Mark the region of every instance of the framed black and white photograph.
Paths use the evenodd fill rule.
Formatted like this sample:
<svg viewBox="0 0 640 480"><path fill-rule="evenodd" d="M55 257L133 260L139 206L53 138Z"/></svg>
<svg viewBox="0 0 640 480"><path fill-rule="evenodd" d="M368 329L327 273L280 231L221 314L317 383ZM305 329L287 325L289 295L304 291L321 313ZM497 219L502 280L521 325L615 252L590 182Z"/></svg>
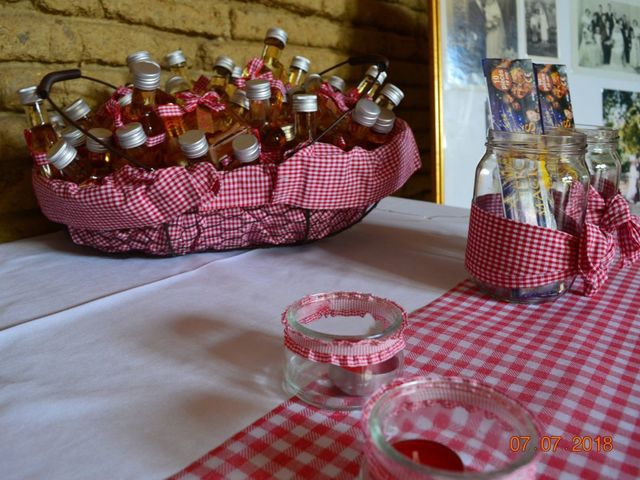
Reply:
<svg viewBox="0 0 640 480"><path fill-rule="evenodd" d="M640 213L640 92L634 92L604 89L603 94L603 118L605 125L619 130L619 151L621 158L621 167L620 192L631 205L632 213L636 214Z"/></svg>
<svg viewBox="0 0 640 480"><path fill-rule="evenodd" d="M574 48L574 62L576 67L598 69L601 73L616 77L617 74L640 75L640 2L632 0L605 1L597 0L577 0L573 42Z"/></svg>
<svg viewBox="0 0 640 480"><path fill-rule="evenodd" d="M517 42L517 11L516 0L445 0L443 11L443 23L446 33L445 60L446 64L445 81L450 86L483 85L484 81L481 62L482 58L517 58L518 47Z"/></svg>
<svg viewBox="0 0 640 480"><path fill-rule="evenodd" d="M558 58L557 15L557 7L556 0L524 0L526 35L526 47L528 56L533 56L553 58Z"/></svg>

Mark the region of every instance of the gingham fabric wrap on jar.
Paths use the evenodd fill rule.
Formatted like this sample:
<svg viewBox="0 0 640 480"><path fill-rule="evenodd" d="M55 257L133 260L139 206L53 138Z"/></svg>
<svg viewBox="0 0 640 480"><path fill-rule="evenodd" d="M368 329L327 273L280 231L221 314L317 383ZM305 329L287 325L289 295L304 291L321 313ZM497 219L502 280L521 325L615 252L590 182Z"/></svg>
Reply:
<svg viewBox="0 0 640 480"><path fill-rule="evenodd" d="M288 309L283 313L281 321L284 327L284 343L286 348L300 356L316 362L338 365L344 367L358 367L381 363L391 358L404 349L405 343L403 334L407 321L406 312L398 305L390 300L377 298L371 295L354 292L338 292L333 300L340 305L332 307L329 301L319 308L310 313L299 323L304 325L308 325L325 316L358 316L363 317L367 314L371 315L381 324L390 323L384 319L384 315L369 308L357 308L363 300L369 304L379 302L387 308L391 306L402 314L402 322L399 328L381 340L323 340L306 335L290 326L287 317ZM297 308L317 302L314 295L304 298L295 304ZM388 324L383 328L389 328Z"/></svg>
<svg viewBox="0 0 640 480"><path fill-rule="evenodd" d="M362 447L363 461L367 467L367 473L372 480L424 480L423 474L413 472L409 469L398 465L379 451L371 434L369 423L373 409L381 396L389 390L400 386L413 380L418 380L436 383L444 377L437 375L426 375L428 376L403 377L395 379L377 390L367 401L362 411L361 422L361 428L364 438ZM508 474L499 476L499 480L532 480L536 478L537 464L535 456L532 461ZM474 455L483 454L487 451L482 442L479 444L470 442L463 445L458 445L453 449L465 453L467 458L473 459ZM481 461L487 463L503 464L505 460L504 454L497 450L493 458L482 457ZM473 385L483 385L474 379L458 377L448 377L450 381L464 382ZM488 434L477 421L468 418L469 424L476 423L474 431ZM438 425L442 431L446 431L447 426L442 424L445 419L441 417ZM456 408L455 403L450 402L445 405L452 409ZM413 425L407 425L406 431L413 431ZM493 439L487 435L486 442L490 443ZM470 471L474 471L473 466L468 465ZM474 426L470 425L466 428L474 428ZM436 473L433 478L438 478ZM502 448L508 448L505 444Z"/></svg>
<svg viewBox="0 0 640 480"><path fill-rule="evenodd" d="M505 288L521 288L536 287L577 274L581 275L584 281L584 293L588 296L595 294L606 281L618 247L623 266L628 266L640 258L640 218L631 215L628 203L619 192L611 196L612 187L603 193L607 199L590 185L588 192L587 207L584 226L578 236L574 232L577 228L568 230L574 234L515 222L505 218L500 194L479 196L472 207L465 263L467 270L480 281ZM571 198L566 207L565 215L579 218L579 211Z"/></svg>

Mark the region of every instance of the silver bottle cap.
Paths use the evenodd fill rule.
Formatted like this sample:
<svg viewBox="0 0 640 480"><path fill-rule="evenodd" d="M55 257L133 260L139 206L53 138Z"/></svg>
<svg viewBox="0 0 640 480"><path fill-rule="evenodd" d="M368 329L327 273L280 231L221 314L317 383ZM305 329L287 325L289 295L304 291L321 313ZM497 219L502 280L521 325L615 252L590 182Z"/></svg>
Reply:
<svg viewBox="0 0 640 480"><path fill-rule="evenodd" d="M404 93L401 89L390 83L385 84L380 93L380 94L385 96L396 106L400 104L404 97Z"/></svg>
<svg viewBox="0 0 640 480"><path fill-rule="evenodd" d="M310 68L311 62L308 58L301 56L294 56L291 61L290 68L297 68L305 72L308 72Z"/></svg>
<svg viewBox="0 0 640 480"><path fill-rule="evenodd" d="M77 154L77 150L64 139L60 139L53 145L47 154L47 157L50 163L54 165L57 169L62 170L74 160Z"/></svg>
<svg viewBox="0 0 640 480"><path fill-rule="evenodd" d="M131 149L145 144L147 137L141 124L137 122L133 122L118 128L115 132L121 147L125 149Z"/></svg>
<svg viewBox="0 0 640 480"><path fill-rule="evenodd" d="M79 98L71 104L63 108L63 112L70 118L75 121L85 116L91 112L91 109L87 103L81 98Z"/></svg>
<svg viewBox="0 0 640 480"><path fill-rule="evenodd" d="M181 64L186 62L186 58L181 50L178 50L171 52L165 56L165 60L168 66L171 67Z"/></svg>
<svg viewBox="0 0 640 480"><path fill-rule="evenodd" d="M131 68L134 77L133 81L134 87L140 90L149 91L155 90L159 88L160 82L161 70L159 66L153 62L143 61L134 64Z"/></svg>
<svg viewBox="0 0 640 480"><path fill-rule="evenodd" d="M327 83L332 86L336 89L341 92L344 92L346 85L345 80L340 77L335 75L328 78Z"/></svg>
<svg viewBox="0 0 640 480"><path fill-rule="evenodd" d="M250 100L266 100L271 98L271 92L270 85L269 81L265 80L255 79L257 80L250 80L246 82L245 90L247 98Z"/></svg>
<svg viewBox="0 0 640 480"><path fill-rule="evenodd" d="M315 112L318 110L317 97L315 94L297 94L293 96L293 112Z"/></svg>
<svg viewBox="0 0 640 480"><path fill-rule="evenodd" d="M200 130L190 130L179 136L178 140L179 142L180 148L186 158L193 159L202 157L208 153L209 145L204 132Z"/></svg>
<svg viewBox="0 0 640 480"><path fill-rule="evenodd" d="M232 146L235 158L242 163L248 163L257 159L260 155L260 145L258 140L253 134L243 134L235 138L232 142Z"/></svg>
<svg viewBox="0 0 640 480"><path fill-rule="evenodd" d="M378 118L375 124L371 127L372 131L383 134L386 134L391 132L394 126L396 115L391 111L387 109L382 109Z"/></svg>
<svg viewBox="0 0 640 480"><path fill-rule="evenodd" d="M378 77L379 70L377 66L375 65L371 65L373 66L370 66L366 73L366 75L367 75L374 78L375 79L377 75L377 78L376 83L381 84L385 81L387 76L387 72L386 71L380 72L379 76Z"/></svg>
<svg viewBox="0 0 640 480"><path fill-rule="evenodd" d="M151 61L152 59L150 53L147 51L137 51L127 56L126 62L130 70L132 65L138 62L145 61Z"/></svg>
<svg viewBox="0 0 640 480"><path fill-rule="evenodd" d="M63 117L56 111L48 111L49 120L52 125L58 125L62 127L66 126L65 125L65 121Z"/></svg>
<svg viewBox="0 0 640 480"><path fill-rule="evenodd" d="M367 127L371 127L376 123L381 111L380 107L372 101L368 99L360 99L357 103L354 111L352 114L353 121Z"/></svg>
<svg viewBox="0 0 640 480"><path fill-rule="evenodd" d="M37 93L37 86L29 86L19 89L17 92L20 98L21 104L26 105L33 104L43 100L38 97Z"/></svg>
<svg viewBox="0 0 640 480"><path fill-rule="evenodd" d="M221 55L216 58L215 63L215 67L220 67L224 68L230 72L231 73L232 73L235 67L235 63L231 57L225 55Z"/></svg>
<svg viewBox="0 0 640 480"><path fill-rule="evenodd" d="M68 143L74 147L77 147L84 144L86 140L86 136L82 131L71 125L63 129L61 133L63 139L67 141Z"/></svg>
<svg viewBox="0 0 640 480"><path fill-rule="evenodd" d="M118 104L122 107L131 104L132 100L132 92L128 92L120 98L118 100Z"/></svg>
<svg viewBox="0 0 640 480"><path fill-rule="evenodd" d="M235 68L234 66L231 76L233 78L241 78L242 76L242 67L238 66L236 66Z"/></svg>
<svg viewBox="0 0 640 480"><path fill-rule="evenodd" d="M286 46L288 35L283 29L275 27L271 27L273 28L269 28L265 36L265 39L272 38L280 41Z"/></svg>
<svg viewBox="0 0 640 480"><path fill-rule="evenodd" d="M110 130L103 128L94 128L89 130L89 133L94 136L100 140L104 143L111 144L112 134ZM108 149L90 137L87 137L86 142L86 146L88 151L95 153L99 153L106 152Z"/></svg>
<svg viewBox="0 0 640 480"><path fill-rule="evenodd" d="M250 102L246 95L245 91L240 89L236 89L230 98L230 102L240 106L249 111L250 106Z"/></svg>
<svg viewBox="0 0 640 480"><path fill-rule="evenodd" d="M187 81L183 77L179 76L173 76L167 80L165 84L165 91L170 93L172 92L176 92L190 90L190 87Z"/></svg>

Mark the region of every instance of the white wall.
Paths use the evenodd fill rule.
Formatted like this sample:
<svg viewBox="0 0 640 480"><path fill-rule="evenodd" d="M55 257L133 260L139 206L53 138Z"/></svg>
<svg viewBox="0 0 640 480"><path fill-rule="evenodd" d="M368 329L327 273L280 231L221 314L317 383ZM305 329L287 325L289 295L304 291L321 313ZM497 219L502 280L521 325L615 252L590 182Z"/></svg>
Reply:
<svg viewBox="0 0 640 480"><path fill-rule="evenodd" d="M485 102L487 94L485 87L453 88L446 88L446 80L443 96L445 138L444 147L444 203L449 205L469 207L472 198L475 169L484 152L484 145L486 133ZM640 91L640 75L614 74L621 79L614 79L604 70L600 72L574 68L573 61L577 51L577 46L571 44L579 16L577 9L580 2L576 0L557 0L558 40L559 60L551 62L567 65L574 115L577 123L599 125L603 123L602 112L602 90L606 88L631 91ZM525 25L523 0L518 0L519 57L524 58L526 54ZM640 0L614 0L637 6ZM443 40L443 47L446 48L446 26L442 26ZM441 0L441 12L445 13L447 0ZM534 61L541 63L549 60L532 57Z"/></svg>

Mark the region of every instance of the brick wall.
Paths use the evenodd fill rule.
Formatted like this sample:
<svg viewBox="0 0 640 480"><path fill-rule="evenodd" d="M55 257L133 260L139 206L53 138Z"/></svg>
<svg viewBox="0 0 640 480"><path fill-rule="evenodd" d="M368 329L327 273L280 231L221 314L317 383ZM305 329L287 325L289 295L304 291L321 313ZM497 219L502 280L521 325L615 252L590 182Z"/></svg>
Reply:
<svg viewBox="0 0 640 480"><path fill-rule="evenodd" d="M178 48L182 49L195 73L208 73L217 55L228 54L238 63L260 54L265 30L271 26L279 26L289 33L289 41L282 62L288 66L291 56L300 54L312 59L312 70L324 69L355 53L382 53L392 60L388 79L402 88L406 95L398 114L412 125L424 158L428 158L427 137L428 116L427 73L427 0L274 0L252 1L187 0L7 0L0 5L0 186L0 242L49 231L60 227L50 223L40 214L30 183L31 162L21 137L25 122L16 92L21 87L37 83L47 72L69 68L80 68L84 74L100 78L115 84L122 84L127 76L126 55L137 50L147 50L161 63L165 54ZM81 95L94 107L105 98L109 90L84 80L76 80L55 86L52 93L61 106ZM430 198L426 167L403 190L403 195L426 199ZM335 72L353 83L363 76L364 68L347 67Z"/></svg>

